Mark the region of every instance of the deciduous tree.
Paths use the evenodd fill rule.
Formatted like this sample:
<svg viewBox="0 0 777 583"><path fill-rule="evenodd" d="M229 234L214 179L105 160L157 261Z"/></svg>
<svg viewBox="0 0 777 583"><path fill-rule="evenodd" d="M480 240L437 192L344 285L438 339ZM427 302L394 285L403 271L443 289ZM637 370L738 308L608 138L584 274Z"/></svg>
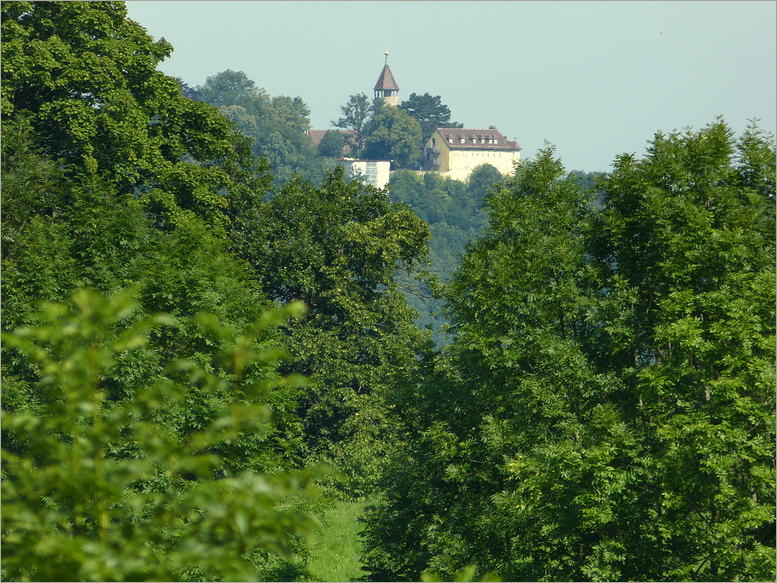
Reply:
<svg viewBox="0 0 777 583"><path fill-rule="evenodd" d="M319 188L300 180L290 182L262 208L242 253L249 260L266 295L281 304L297 298L311 308L306 320L288 329L290 349L296 358L290 369L308 375L317 383L302 399L306 440L312 453L340 465L355 477L370 483L383 437L388 439L393 430L385 420L387 414L382 402L396 375L415 365L415 353L423 343L423 335L412 323L413 316L394 282L397 269L412 272L425 258L429 227L405 205L392 203L383 191L352 181L345 184L341 167ZM368 440L364 434L372 434L377 438Z"/></svg>
<svg viewBox="0 0 777 583"><path fill-rule="evenodd" d="M341 107L342 116L338 120L330 122L336 127L344 129L353 132L351 140L352 151L356 157L360 156L363 151L365 146L367 125L373 113L373 107L365 93L359 93L361 94L351 95L347 103Z"/></svg>
<svg viewBox="0 0 777 583"><path fill-rule="evenodd" d="M252 151L256 157L265 159L272 168L275 181L278 185L289 180L294 173L309 177L316 172L311 170L315 153L308 135L310 110L300 97L277 96L272 97L260 88L241 71L226 70L208 78L203 86L197 88L200 97L206 102L218 107L220 112L234 122L241 133L251 140Z"/></svg>
<svg viewBox="0 0 777 583"><path fill-rule="evenodd" d="M619 156L613 172L586 191L575 174L567 175L551 149L520 165L513 180L487 198L491 222L484 236L469 247L447 296L456 335L454 343L442 356L430 361L423 376L396 393L407 440L383 476L387 499L368 517L366 535L367 567L378 580L417 579L424 567L449 576L470 562L510 580L766 580L775 578L774 499L774 196L774 143L753 126L737 142L722 120L696 132L657 134L645 159Z"/></svg>
<svg viewBox="0 0 777 583"><path fill-rule="evenodd" d="M343 152L346 142L346 138L340 131L330 130L324 136L318 146L319 155L338 158L343 157Z"/></svg>
<svg viewBox="0 0 777 583"><path fill-rule="evenodd" d="M460 128L464 126L459 123L450 121L451 113L447 105L442 104L440 96L432 96L428 93L421 95L412 92L407 100L402 102L398 107L404 110L414 118L421 125L422 131L422 140L425 142L432 134L437 127L445 127Z"/></svg>
<svg viewBox="0 0 777 583"><path fill-rule="evenodd" d="M136 387L132 399L115 400L105 389L104 380L148 343L148 331L177 323L171 316L158 315L132 322L133 304L128 293L109 298L81 289L73 295L72 305L44 303L36 326L2 334L5 349L16 350L36 371L34 384L40 407L3 412L3 505L2 568L4 577L22 580L158 580L275 578L278 557L292 557L299 549L294 537L311 533L316 521L301 501L310 495L311 472L276 472L272 475L239 470L228 459L238 451L235 445L244 433L263 434L269 422L268 409L259 403L276 382L251 370L274 368L280 353L255 343L262 330L300 312L301 306L292 306L257 321L240 335L211 317L199 316L198 322L204 333L225 346L217 358L218 367L229 374L221 375L209 366L182 358L174 360L158 383ZM202 392L228 395L213 416L205 418L202 425L180 433L170 419L177 403L199 403Z"/></svg>
<svg viewBox="0 0 777 583"><path fill-rule="evenodd" d="M366 129L366 145L363 156L368 158L379 159L391 159L393 168L416 168L420 156L421 128L417 121L404 111L398 108L384 105L379 101Z"/></svg>
<svg viewBox="0 0 777 583"><path fill-rule="evenodd" d="M34 130L33 136L48 156L65 164L70 179L98 174L111 181L120 192L138 195L160 226L173 225L185 214L196 214L214 226L224 226L227 222L224 210L243 195L238 192L245 183L258 188L256 169L244 140L233 132L228 121L209 105L184 98L177 82L156 69L157 64L171 53L172 47L164 39L154 42L140 25L126 18L126 9L122 3L98 2L15 2L2 5L2 110L5 120L25 114Z"/></svg>

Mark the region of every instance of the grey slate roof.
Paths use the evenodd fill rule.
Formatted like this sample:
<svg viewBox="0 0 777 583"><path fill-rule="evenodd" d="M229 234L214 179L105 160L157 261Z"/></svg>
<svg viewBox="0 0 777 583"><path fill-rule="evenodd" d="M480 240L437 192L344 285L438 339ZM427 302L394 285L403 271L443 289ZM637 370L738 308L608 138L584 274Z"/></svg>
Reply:
<svg viewBox="0 0 777 583"><path fill-rule="evenodd" d="M399 88L388 65L386 64L383 69L374 88L374 91L390 90L399 91Z"/></svg>

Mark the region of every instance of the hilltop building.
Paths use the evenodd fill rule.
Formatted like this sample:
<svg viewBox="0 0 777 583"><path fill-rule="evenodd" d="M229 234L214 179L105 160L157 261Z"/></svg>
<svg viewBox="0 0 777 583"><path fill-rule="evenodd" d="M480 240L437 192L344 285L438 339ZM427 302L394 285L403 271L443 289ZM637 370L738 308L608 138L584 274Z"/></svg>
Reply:
<svg viewBox="0 0 777 583"><path fill-rule="evenodd" d="M495 128L492 124L488 129L437 128L425 144L424 169L436 172L456 180L465 180L474 169L481 164L488 163L504 174L513 174L515 164L520 158L520 147L516 141L510 141Z"/></svg>
<svg viewBox="0 0 777 583"><path fill-rule="evenodd" d="M513 174L515 163L519 161L521 148L517 142L509 140L497 130L496 126L492 125L487 129L437 128L425 143L422 170L436 173L458 180L466 180L476 167L486 162L504 174ZM345 168L347 176L362 176L365 182L383 188L388 182L390 160L358 160L347 156L352 155L350 147L346 146L342 157L337 161ZM388 52L385 52L386 60L374 89L374 98L383 100L386 104L396 107L399 103L399 87L387 63ZM307 130L313 144L316 147L328 130ZM336 130L348 138L354 133L346 130Z"/></svg>
<svg viewBox="0 0 777 583"><path fill-rule="evenodd" d="M383 100L384 103L396 107L399 103L399 88L387 63L388 51L385 51L386 60L377 82L374 88L374 98Z"/></svg>

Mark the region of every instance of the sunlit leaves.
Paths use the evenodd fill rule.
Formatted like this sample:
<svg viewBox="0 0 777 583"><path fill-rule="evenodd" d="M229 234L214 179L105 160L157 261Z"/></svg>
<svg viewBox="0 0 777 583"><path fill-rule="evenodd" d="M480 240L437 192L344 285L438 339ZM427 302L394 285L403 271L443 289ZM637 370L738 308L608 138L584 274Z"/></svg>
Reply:
<svg viewBox="0 0 777 583"><path fill-rule="evenodd" d="M774 145L754 127L738 141L720 120L699 131L657 135L643 161L621 155L612 173L598 178L593 191L584 192L548 149L518 167L514 180L488 197L491 223L484 236L469 247L451 286L449 304L457 336L453 345L426 370L426 377L399 393L408 445L383 477L388 501L368 517L366 534L367 566L375 579L414 579L422 564L450 576L469 561L511 580L770 580L774 578Z"/></svg>
<svg viewBox="0 0 777 583"><path fill-rule="evenodd" d="M263 363L276 363L280 354L257 347L256 334L302 313L297 304L260 318L244 335L236 336L212 317L200 319L206 331L226 341L232 339L220 359L230 377L217 376L191 361L172 361L166 377L155 385L137 388L132 401L108 401L100 382L121 356L145 346L151 329L176 323L170 316L153 316L125 326L135 307L128 292L109 299L83 289L74 294L72 305L44 304L40 325L2 335L5 347L18 349L39 370L35 388L43 404L39 413L3 411L3 429L19 447L13 451L3 448L3 573L24 580L142 580L177 577L194 568L211 581L215 577L237 580L255 577L262 563L252 563L248 555L260 550L287 557L295 551L294 535L306 535L316 523L303 504L310 495L311 472L262 474L230 470L223 457L243 431L255 433L270 421L267 408L257 404L274 383L247 375L248 368ZM181 435L154 421L159 410L189 399L196 386L232 394L206 425Z"/></svg>
<svg viewBox="0 0 777 583"><path fill-rule="evenodd" d="M3 110L6 120L25 114L38 134L34 137L48 155L65 163L69 179L99 174L113 184L119 192L138 195L163 226L176 225L186 213L193 213L216 227L227 223L225 208L243 184L258 183L250 158L235 139L230 123L212 107L183 98L178 83L155 68L173 49L164 39L155 42L140 25L127 19L123 4L95 2L41 3L34 2L3 5Z"/></svg>

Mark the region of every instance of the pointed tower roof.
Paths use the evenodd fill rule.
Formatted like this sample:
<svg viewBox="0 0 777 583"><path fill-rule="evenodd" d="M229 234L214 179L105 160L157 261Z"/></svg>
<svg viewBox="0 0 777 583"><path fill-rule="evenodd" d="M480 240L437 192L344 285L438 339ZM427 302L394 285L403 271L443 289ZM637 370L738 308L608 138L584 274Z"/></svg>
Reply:
<svg viewBox="0 0 777 583"><path fill-rule="evenodd" d="M374 91L379 91L388 90L399 91L399 88L388 65L386 64L383 69L374 88Z"/></svg>

